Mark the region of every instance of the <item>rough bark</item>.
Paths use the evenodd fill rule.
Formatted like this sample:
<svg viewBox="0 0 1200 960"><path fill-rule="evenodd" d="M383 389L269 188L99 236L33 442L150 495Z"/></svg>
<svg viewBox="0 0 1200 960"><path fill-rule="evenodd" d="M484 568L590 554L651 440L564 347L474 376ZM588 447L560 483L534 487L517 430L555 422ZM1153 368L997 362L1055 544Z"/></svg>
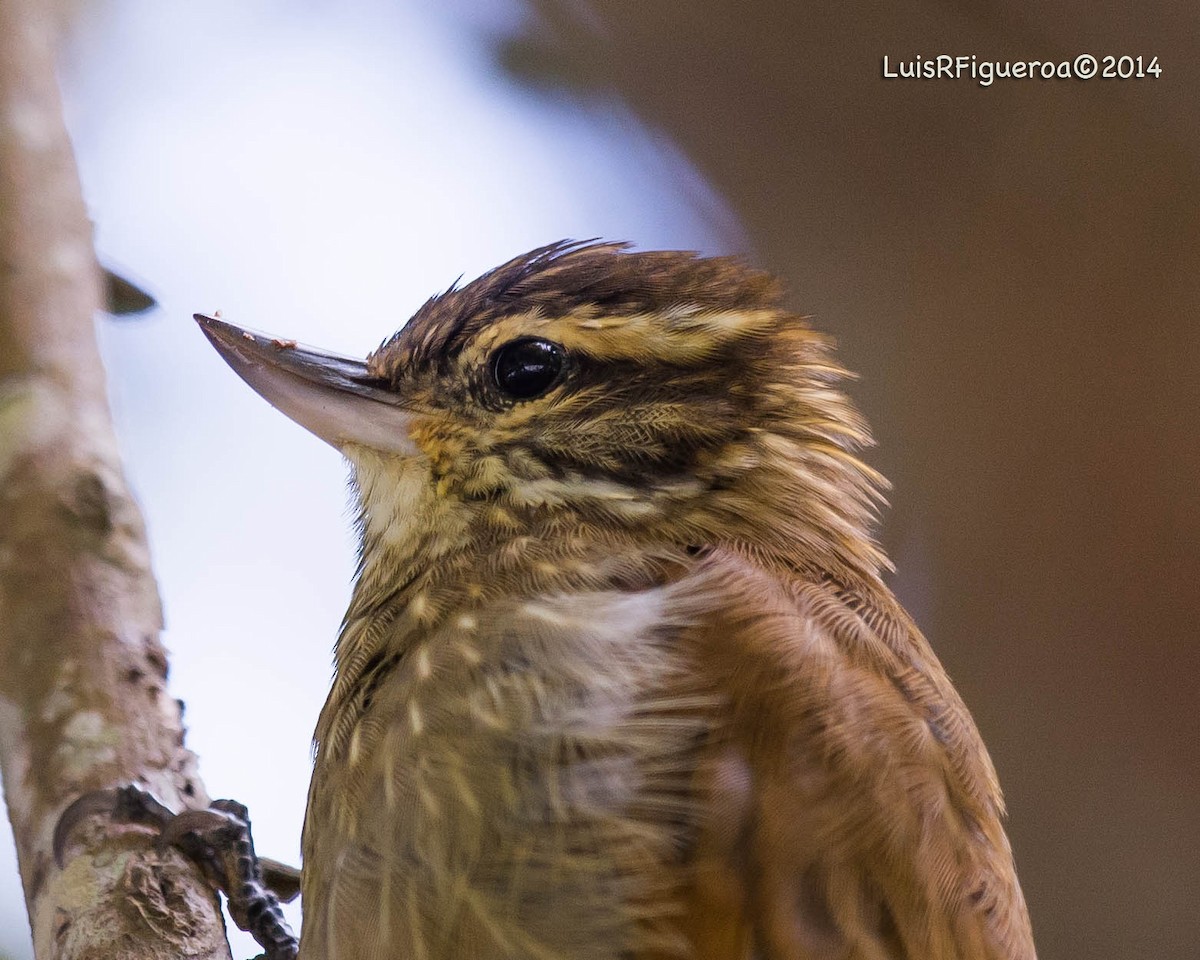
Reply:
<svg viewBox="0 0 1200 960"><path fill-rule="evenodd" d="M54 53L59 31L57 5L39 0L0 1L0 766L38 958L230 958L218 904L193 867L173 851L158 852L146 830L95 822L78 831L64 869L57 868L49 847L58 815L81 792L120 782L140 782L174 808L208 804L191 755L184 747L180 705L166 691L167 659L159 638L161 615L141 517L122 476L92 322L100 300L99 274L55 78Z"/></svg>

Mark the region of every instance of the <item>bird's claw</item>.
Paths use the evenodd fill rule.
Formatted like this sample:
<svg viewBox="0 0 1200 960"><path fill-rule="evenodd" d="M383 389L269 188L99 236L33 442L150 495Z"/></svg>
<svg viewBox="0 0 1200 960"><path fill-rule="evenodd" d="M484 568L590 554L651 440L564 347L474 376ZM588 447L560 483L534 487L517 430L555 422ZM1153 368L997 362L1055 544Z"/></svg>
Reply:
<svg viewBox="0 0 1200 960"><path fill-rule="evenodd" d="M176 816L161 833L161 841L177 847L199 864L211 884L226 893L230 915L238 927L251 933L264 949L267 960L290 960L296 956L297 942L280 909L279 899L264 881L262 869L254 850L247 808L233 800L216 800L207 810L187 811Z"/></svg>
<svg viewBox="0 0 1200 960"><path fill-rule="evenodd" d="M57 822L52 841L52 850L57 865L61 869L64 865L67 846L71 835L80 824L91 816L104 815L119 823L147 825L162 831L176 815L150 793L134 785L117 787L90 791L80 796L66 808Z"/></svg>
<svg viewBox="0 0 1200 960"><path fill-rule="evenodd" d="M53 853L61 869L71 833L88 817L105 814L117 822L150 826L158 829L157 845L176 847L198 865L210 886L226 894L230 916L264 948L263 960L294 960L299 944L282 914L279 904L294 899L299 890L299 871L274 861L260 862L255 853L246 806L231 800L216 800L206 810L189 810L176 815L149 792L132 785L89 792L76 799L61 815L53 836Z"/></svg>

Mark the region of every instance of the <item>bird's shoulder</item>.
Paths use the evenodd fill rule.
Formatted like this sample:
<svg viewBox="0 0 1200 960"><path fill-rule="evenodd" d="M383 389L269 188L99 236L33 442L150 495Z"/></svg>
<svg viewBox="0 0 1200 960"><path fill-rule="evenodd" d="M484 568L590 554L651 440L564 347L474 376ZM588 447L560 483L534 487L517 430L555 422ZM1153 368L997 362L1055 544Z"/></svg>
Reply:
<svg viewBox="0 0 1200 960"><path fill-rule="evenodd" d="M674 587L672 616L690 623L679 636L701 687L718 692L726 714L719 719L696 767L696 791L704 798L689 882L687 932L702 957L822 957L1033 958L1028 919L1001 821L1003 810L994 770L973 722L925 639L883 584L846 573L774 569L751 556L727 550L713 552Z"/></svg>

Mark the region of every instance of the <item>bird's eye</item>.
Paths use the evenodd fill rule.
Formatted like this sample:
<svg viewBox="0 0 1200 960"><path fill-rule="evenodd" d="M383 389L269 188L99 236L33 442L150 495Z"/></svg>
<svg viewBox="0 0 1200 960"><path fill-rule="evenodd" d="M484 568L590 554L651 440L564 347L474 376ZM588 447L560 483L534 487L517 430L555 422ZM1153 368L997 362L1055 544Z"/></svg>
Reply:
<svg viewBox="0 0 1200 960"><path fill-rule="evenodd" d="M499 348L494 355L492 362L492 371L496 385L507 396L520 400L532 399L545 393L558 382L564 366L564 356L561 346L546 340L530 338L513 341Z"/></svg>

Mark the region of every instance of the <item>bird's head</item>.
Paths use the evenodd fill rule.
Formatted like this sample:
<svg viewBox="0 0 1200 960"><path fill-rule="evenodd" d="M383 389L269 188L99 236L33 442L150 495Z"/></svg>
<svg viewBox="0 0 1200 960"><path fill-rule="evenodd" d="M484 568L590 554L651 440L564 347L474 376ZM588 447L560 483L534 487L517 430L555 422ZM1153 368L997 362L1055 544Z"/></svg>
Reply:
<svg viewBox="0 0 1200 960"><path fill-rule="evenodd" d="M846 373L831 360L829 341L780 305L781 290L771 277L732 258L704 258L682 252L626 252L622 245L561 243L533 251L428 301L401 330L362 363L251 334L215 319L197 318L220 353L249 384L283 412L342 451L354 467L368 542L443 543L594 533L635 542L673 542L683 546L729 543L792 563L836 559L872 574L883 561L868 532L882 480L853 455L870 438L858 414L836 386Z"/></svg>

